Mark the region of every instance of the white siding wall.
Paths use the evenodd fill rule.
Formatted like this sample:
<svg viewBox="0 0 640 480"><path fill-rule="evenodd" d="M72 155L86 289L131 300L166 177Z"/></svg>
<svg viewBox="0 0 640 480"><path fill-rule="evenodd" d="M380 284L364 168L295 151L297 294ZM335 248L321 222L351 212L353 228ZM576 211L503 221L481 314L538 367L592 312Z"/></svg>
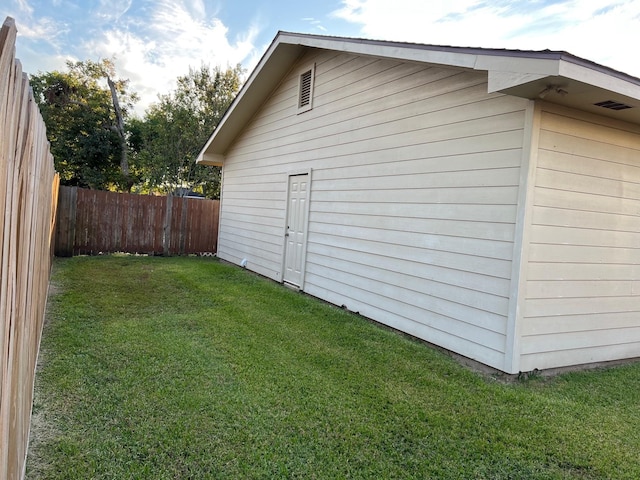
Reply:
<svg viewBox="0 0 640 480"><path fill-rule="evenodd" d="M521 370L539 369L640 356L640 131L638 127L612 121L604 118L546 105L542 113L531 232L530 261L528 266L524 318L521 328Z"/></svg>
<svg viewBox="0 0 640 480"><path fill-rule="evenodd" d="M486 75L317 50L300 60L230 149L225 158L219 256L236 263L247 257L249 268L280 281L281 277L287 174L313 168L304 291L500 369L503 365L510 279L526 101L507 96L487 94ZM297 72L312 61L316 63L314 109L296 116Z"/></svg>

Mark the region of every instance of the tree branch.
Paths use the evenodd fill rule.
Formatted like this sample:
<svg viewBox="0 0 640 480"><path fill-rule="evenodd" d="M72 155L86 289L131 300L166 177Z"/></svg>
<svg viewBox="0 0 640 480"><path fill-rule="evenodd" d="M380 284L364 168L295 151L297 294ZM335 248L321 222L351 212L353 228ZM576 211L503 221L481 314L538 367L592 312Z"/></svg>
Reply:
<svg viewBox="0 0 640 480"><path fill-rule="evenodd" d="M125 178L127 182L127 187L129 190L132 186L128 184L131 182L127 155L127 149L126 138L124 128L124 121L117 94L117 91L114 83L111 78L107 75L107 82L110 90L115 113L116 119L116 125L112 127L118 135L120 140L121 152L120 165L122 174Z"/></svg>

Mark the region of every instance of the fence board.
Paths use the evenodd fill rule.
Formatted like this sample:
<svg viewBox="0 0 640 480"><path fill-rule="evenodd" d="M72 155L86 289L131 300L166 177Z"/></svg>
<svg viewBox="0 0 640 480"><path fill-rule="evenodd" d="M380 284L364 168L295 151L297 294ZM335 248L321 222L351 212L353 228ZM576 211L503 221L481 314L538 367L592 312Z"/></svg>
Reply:
<svg viewBox="0 0 640 480"><path fill-rule="evenodd" d="M36 105L26 77L15 57L16 28L13 19L7 17L0 32L0 322L0 423L0 478L10 480L23 478L27 451L36 362L41 337L51 260L58 178L54 171L44 124Z"/></svg>
<svg viewBox="0 0 640 480"><path fill-rule="evenodd" d="M59 188L57 216L58 216L55 232L55 244L54 251L56 255L64 257L69 257L73 255L73 251L77 200L77 188L73 187L63 188Z"/></svg>
<svg viewBox="0 0 640 480"><path fill-rule="evenodd" d="M140 195L83 189L61 186L59 196L55 252L56 256L89 255L118 252L165 255L216 253L219 207L219 201L202 199Z"/></svg>

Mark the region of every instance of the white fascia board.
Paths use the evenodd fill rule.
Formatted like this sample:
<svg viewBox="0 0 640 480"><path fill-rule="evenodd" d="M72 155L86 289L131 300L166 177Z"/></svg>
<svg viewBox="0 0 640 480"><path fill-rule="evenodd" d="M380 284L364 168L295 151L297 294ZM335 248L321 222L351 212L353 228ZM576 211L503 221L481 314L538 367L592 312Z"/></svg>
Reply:
<svg viewBox="0 0 640 480"><path fill-rule="evenodd" d="M197 156L195 162L210 165L221 165L224 157L224 152L239 130L252 115L257 103L261 102L269 93L281 75L280 67L289 64L299 53L298 48L291 48L299 44L298 42L288 42L284 40L287 35L278 34L244 84L217 126L215 130Z"/></svg>
<svg viewBox="0 0 640 480"><path fill-rule="evenodd" d="M477 55L478 59L474 67L477 70L518 73L527 74L537 74L543 76L557 76L560 70L559 59L555 58L536 58L523 56L507 55L489 55Z"/></svg>
<svg viewBox="0 0 640 480"><path fill-rule="evenodd" d="M640 100L640 84L623 78L623 74L619 76L582 65L570 62L562 61L560 65L560 69L559 74L563 77L572 79L604 89L633 99Z"/></svg>
<svg viewBox="0 0 640 480"><path fill-rule="evenodd" d="M399 45L387 42L363 41L356 39L345 39L328 37L324 38L312 36L298 36L294 34L282 34L282 41L307 47L341 51L349 53L416 62L438 64L456 67L474 68L477 55L473 54L426 48L420 45L407 44Z"/></svg>
<svg viewBox="0 0 640 480"><path fill-rule="evenodd" d="M479 55L478 61L476 65L476 70L486 70L488 73L488 93L496 92L539 80L548 77L554 77L559 75L560 63L558 59L525 58L508 56Z"/></svg>
<svg viewBox="0 0 640 480"><path fill-rule="evenodd" d="M210 166L223 166L224 160L224 156L220 154L209 153L205 152L201 152L198 156L196 160L197 163ZM207 148L205 147L203 151Z"/></svg>
<svg viewBox="0 0 640 480"><path fill-rule="evenodd" d="M536 81L548 77L548 75L542 74L537 74L514 72L492 71L488 71L488 93L492 93L502 91L507 89L513 87Z"/></svg>
<svg viewBox="0 0 640 480"><path fill-rule="evenodd" d="M487 56L478 60L477 69L488 71L488 92L492 93L523 85L546 78L550 78L555 82L562 78L576 81L635 99L640 99L640 84L624 74L619 74L603 67L570 61L565 58L548 59Z"/></svg>
<svg viewBox="0 0 640 480"><path fill-rule="evenodd" d="M206 152L208 148L212 141L215 134L215 130L214 132L209 138L196 157L196 158L195 162L198 163L207 164L204 159L204 158L207 154Z"/></svg>
<svg viewBox="0 0 640 480"><path fill-rule="evenodd" d="M263 82L277 62L275 58L281 56L284 64L289 63L301 47L308 47L401 60L436 64L473 69L477 61L477 54L454 52L444 50L424 48L421 46L390 44L386 42L374 42L340 38L293 34L280 31L247 80L218 125L216 129L196 158L196 163L211 164L207 156L217 155L215 162L219 162L222 154L228 145L237 128L236 119L245 108L254 108L256 99L260 98L264 84L271 87L271 81ZM251 97L246 102L244 97ZM251 103L251 107L244 105ZM271 66L265 69L266 64Z"/></svg>
<svg viewBox="0 0 640 480"><path fill-rule="evenodd" d="M245 83L197 158L197 162L205 164L218 164L222 161L224 153L235 137L277 84L282 75L305 47L309 47L404 61L417 62L484 71L488 73L488 93L503 92L534 98L531 89L536 88L547 78L556 82L564 78L578 81L635 99L640 99L640 80L628 76L561 52L522 52L446 47L390 42L279 32Z"/></svg>

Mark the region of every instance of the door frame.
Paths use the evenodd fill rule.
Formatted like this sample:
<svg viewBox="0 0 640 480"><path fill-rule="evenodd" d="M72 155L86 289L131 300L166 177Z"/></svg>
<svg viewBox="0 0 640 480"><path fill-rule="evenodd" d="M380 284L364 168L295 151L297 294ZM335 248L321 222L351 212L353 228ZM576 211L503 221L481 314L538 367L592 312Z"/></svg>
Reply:
<svg viewBox="0 0 640 480"><path fill-rule="evenodd" d="M311 200L312 170L310 167L309 169L292 171L287 173L286 178L286 190L284 220L282 227L282 237L283 241L282 252L282 261L279 281L299 290L304 291L306 268L306 258L308 239L308 234L309 216ZM302 250L301 267L301 279L299 287L288 283L284 280L286 265L287 242L286 239L289 211L290 180L292 176L297 176L300 175L307 175L307 200L305 212L305 216L303 229L304 237L304 242Z"/></svg>

